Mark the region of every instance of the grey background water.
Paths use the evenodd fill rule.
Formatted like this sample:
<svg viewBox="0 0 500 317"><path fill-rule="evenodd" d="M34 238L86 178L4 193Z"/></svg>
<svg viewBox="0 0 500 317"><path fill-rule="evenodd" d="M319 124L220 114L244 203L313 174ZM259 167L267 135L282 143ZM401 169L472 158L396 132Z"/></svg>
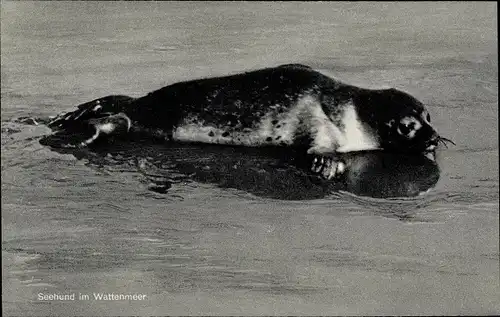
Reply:
<svg viewBox="0 0 500 317"><path fill-rule="evenodd" d="M6 315L279 314L499 314L499 233L497 8L496 3L277 3L229 2L225 3L1 2L2 218L2 307ZM317 200L282 200L263 197L237 189L227 189L213 184L186 180L175 183L166 195L149 191L140 169L114 170L108 166L91 166L86 160L53 151L39 144L39 138L51 132L42 125L24 125L14 120L22 116L45 117L72 109L75 105L110 94L138 96L179 80L232 73L290 62L306 63L347 82L370 87L391 86L406 90L427 103L435 125L443 135L455 140L458 145L438 151L441 179L429 193L412 199L390 200L363 198L340 192ZM147 294L145 301L39 301L36 294L91 294L97 292ZM392 217L399 209L408 217Z"/></svg>

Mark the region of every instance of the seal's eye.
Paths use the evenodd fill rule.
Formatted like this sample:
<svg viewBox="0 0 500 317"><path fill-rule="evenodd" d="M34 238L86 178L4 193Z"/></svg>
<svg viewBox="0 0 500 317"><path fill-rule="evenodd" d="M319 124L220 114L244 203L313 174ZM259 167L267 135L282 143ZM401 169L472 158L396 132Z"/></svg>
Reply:
<svg viewBox="0 0 500 317"><path fill-rule="evenodd" d="M410 131L414 129L415 124L413 122L408 124L400 123L398 127L398 132L399 130L400 134L407 135L411 132Z"/></svg>
<svg viewBox="0 0 500 317"><path fill-rule="evenodd" d="M412 117L404 117L399 123L398 125L397 132L401 135L409 139L413 138L418 130L421 128L422 124L416 118Z"/></svg>
<svg viewBox="0 0 500 317"><path fill-rule="evenodd" d="M429 123L431 122L431 119L430 114L427 114L426 118Z"/></svg>

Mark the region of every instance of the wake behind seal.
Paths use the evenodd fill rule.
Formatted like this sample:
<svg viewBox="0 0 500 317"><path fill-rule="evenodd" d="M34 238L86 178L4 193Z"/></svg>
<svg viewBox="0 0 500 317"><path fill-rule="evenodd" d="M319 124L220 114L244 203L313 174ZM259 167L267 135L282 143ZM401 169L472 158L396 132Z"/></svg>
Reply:
<svg viewBox="0 0 500 317"><path fill-rule="evenodd" d="M343 165L336 157L336 153L382 149L393 152L414 154L434 151L438 144L452 141L440 136L431 125L429 113L421 102L407 93L394 89L366 89L341 82L301 64L289 64L227 76L190 80L169 85L140 98L132 98L125 96L110 96L98 99L79 106L77 110L58 116L48 126L57 131L93 131L90 135L85 134L85 139L72 146L88 146L104 136L138 132L179 142L196 142L257 147L266 146L280 146L296 148L314 156L312 170L329 179L342 171Z"/></svg>

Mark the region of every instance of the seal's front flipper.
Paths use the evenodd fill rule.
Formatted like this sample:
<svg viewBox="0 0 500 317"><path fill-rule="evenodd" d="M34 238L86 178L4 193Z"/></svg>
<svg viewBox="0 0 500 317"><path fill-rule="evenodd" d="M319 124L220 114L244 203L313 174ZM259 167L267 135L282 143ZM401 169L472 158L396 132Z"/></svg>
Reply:
<svg viewBox="0 0 500 317"><path fill-rule="evenodd" d="M323 147L319 146L314 146L308 149L307 154L312 158L312 162L310 166L310 170L315 174L320 174L318 175L327 180L333 179L338 177L343 174L346 168L346 164L339 157L332 148Z"/></svg>
<svg viewBox="0 0 500 317"><path fill-rule="evenodd" d="M346 164L341 160L334 156L326 156L314 155L311 166L311 171L316 174L327 180L339 177L343 174L346 168Z"/></svg>

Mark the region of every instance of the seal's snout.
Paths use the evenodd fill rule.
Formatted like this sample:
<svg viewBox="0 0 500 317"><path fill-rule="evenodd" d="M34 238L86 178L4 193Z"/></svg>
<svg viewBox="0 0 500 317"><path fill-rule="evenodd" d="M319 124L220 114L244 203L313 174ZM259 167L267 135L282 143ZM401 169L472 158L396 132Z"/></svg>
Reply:
<svg viewBox="0 0 500 317"><path fill-rule="evenodd" d="M444 145L447 149L448 148L448 144L446 143L452 143L450 144L456 145L452 140L445 138L435 133L430 139L427 143L426 151L431 151L435 150L440 143Z"/></svg>
<svg viewBox="0 0 500 317"><path fill-rule="evenodd" d="M426 144L426 151L432 151L436 149L439 143L439 135L435 133Z"/></svg>

